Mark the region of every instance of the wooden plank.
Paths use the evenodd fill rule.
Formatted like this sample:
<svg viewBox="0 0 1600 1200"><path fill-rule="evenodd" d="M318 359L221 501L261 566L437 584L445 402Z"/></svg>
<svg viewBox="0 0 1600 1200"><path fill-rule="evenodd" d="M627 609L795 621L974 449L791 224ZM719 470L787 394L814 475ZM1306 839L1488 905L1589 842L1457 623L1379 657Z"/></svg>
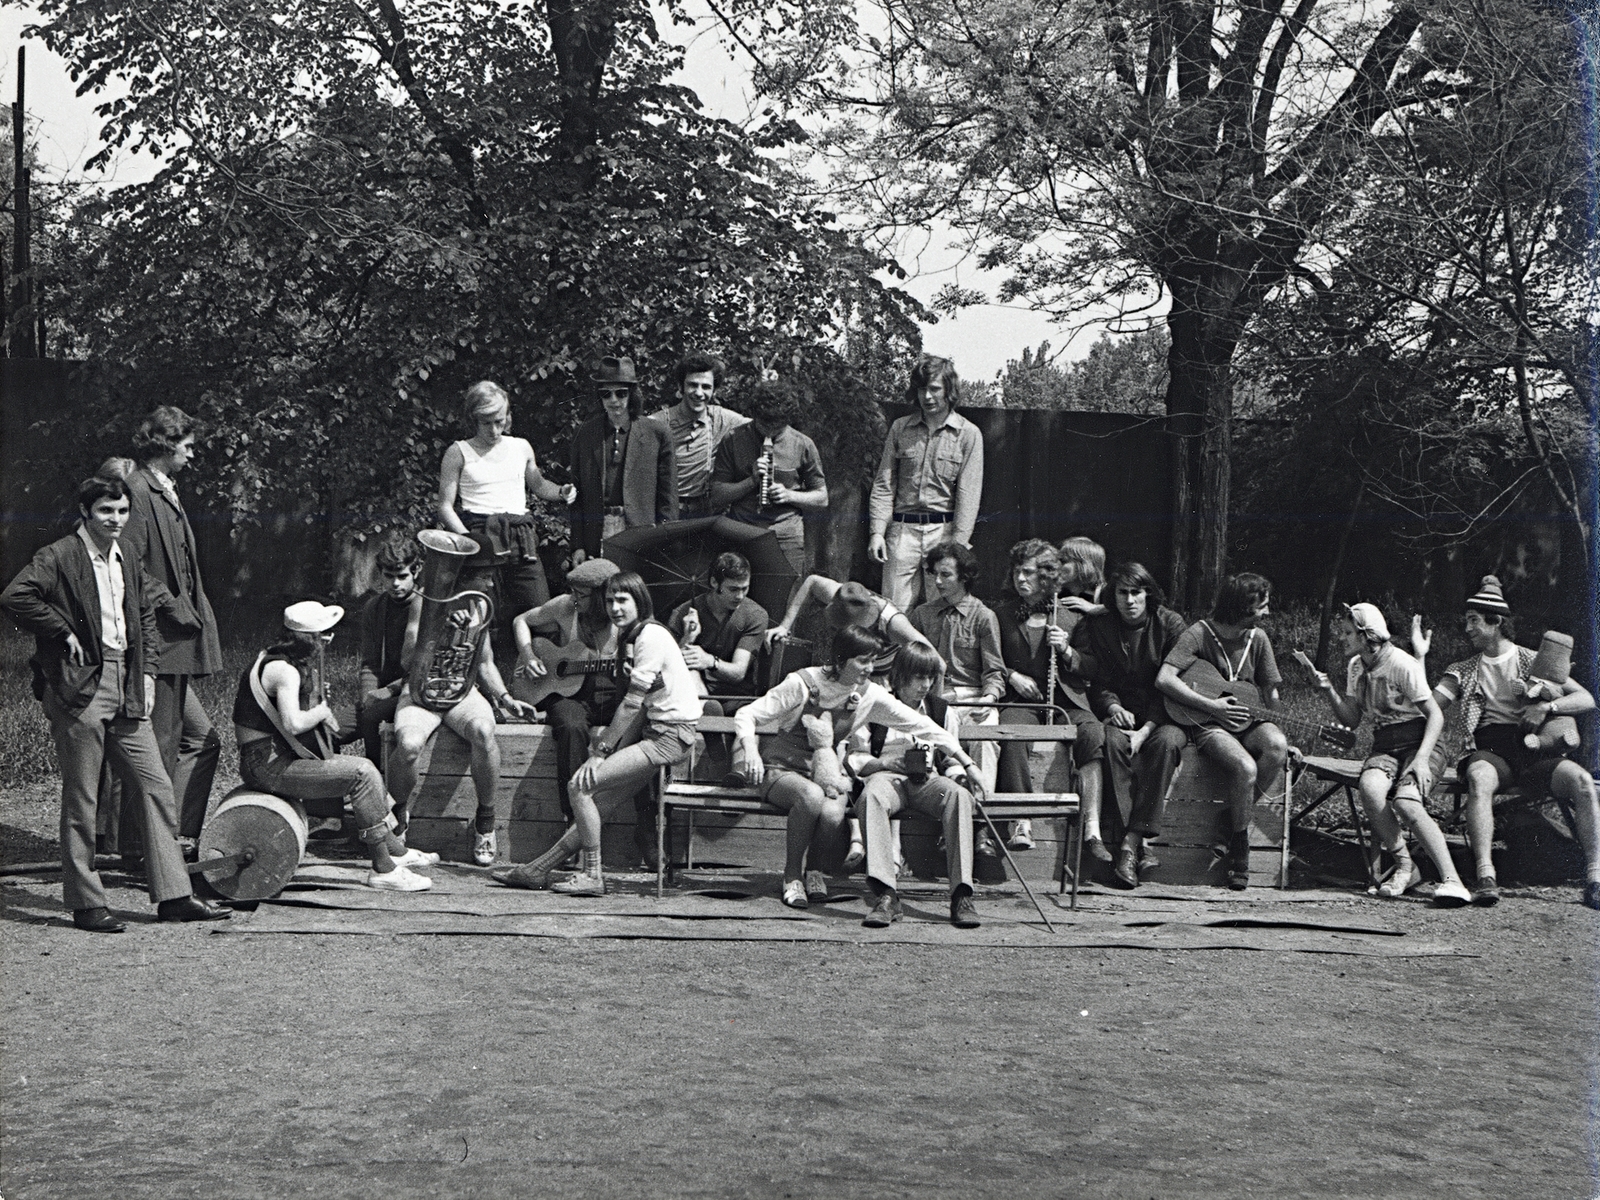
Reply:
<svg viewBox="0 0 1600 1200"><path fill-rule="evenodd" d="M1172 800L1166 807L1160 835L1152 844L1180 846L1208 846L1227 843L1232 832L1227 806L1216 802L1200 800ZM1282 825L1282 811L1257 804L1252 810L1251 837L1252 848L1278 847Z"/></svg>

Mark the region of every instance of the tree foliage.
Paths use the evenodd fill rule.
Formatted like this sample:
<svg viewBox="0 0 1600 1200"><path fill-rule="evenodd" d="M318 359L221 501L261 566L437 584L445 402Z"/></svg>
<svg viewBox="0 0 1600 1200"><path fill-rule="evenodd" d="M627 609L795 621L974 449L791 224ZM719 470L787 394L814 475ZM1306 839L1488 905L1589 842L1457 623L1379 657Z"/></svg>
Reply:
<svg viewBox="0 0 1600 1200"><path fill-rule="evenodd" d="M1502 565L1494 529L1511 518L1555 517L1573 531L1560 551L1569 592L1587 592L1594 560L1596 272L1581 54L1571 14L1539 4L1450 0L1421 31L1416 56L1449 85L1420 100L1404 121L1380 129L1360 189L1330 223L1324 262L1300 268L1254 329L1249 355L1283 392L1290 433L1278 449L1289 470L1282 495L1361 496L1369 508L1399 521L1396 536L1420 550L1470 550L1486 569ZM1527 570L1515 561L1504 564L1513 576Z"/></svg>
<svg viewBox="0 0 1600 1200"><path fill-rule="evenodd" d="M783 121L748 130L704 114L694 94L670 81L682 55L658 30L652 7L636 0L553 0L540 8L463 0L165 0L43 1L39 34L71 64L85 92L118 82L124 94L101 105L106 144L163 155L158 176L81 204L59 282L69 286L75 352L117 367L105 416L125 427L122 412L163 398L193 409L212 429L202 475L239 516L297 506L356 536L424 515L463 387L493 377L511 391L518 433L531 437L543 459L563 462L571 423L594 409L587 367L600 354L627 353L659 384L675 358L693 349L725 355L737 380L772 363L804 375L818 396L818 442L846 473L870 453L878 397L916 343L915 302L877 278L893 265L836 227L828 213L798 202L772 155L797 133Z"/></svg>
<svg viewBox="0 0 1600 1200"><path fill-rule="evenodd" d="M1339 252L1332 235L1358 220L1373 162L1395 166L1383 135L1433 118L1463 84L1455 61L1420 49L1444 43L1463 15L1453 0L1051 0L979 0L953 7L938 0L883 0L782 11L748 0L727 10L727 23L758 57L769 90L835 117L821 147L832 154L837 189L859 200L886 233L935 218L949 222L978 249L984 265L1008 272L1001 291L1066 316L1107 302L1125 313L1165 302L1171 342L1165 405L1175 442L1174 594L1179 603L1202 609L1225 563L1235 356L1247 331L1294 273ZM1550 87L1564 86L1565 69L1557 64Z"/></svg>

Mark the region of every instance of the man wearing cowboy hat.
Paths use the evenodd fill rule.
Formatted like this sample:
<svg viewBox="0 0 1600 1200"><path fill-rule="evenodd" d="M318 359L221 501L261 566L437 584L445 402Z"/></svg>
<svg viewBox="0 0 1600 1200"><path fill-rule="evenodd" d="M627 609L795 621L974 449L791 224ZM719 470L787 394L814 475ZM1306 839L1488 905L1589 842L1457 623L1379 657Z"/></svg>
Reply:
<svg viewBox="0 0 1600 1200"><path fill-rule="evenodd" d="M360 840L367 845L372 865L365 883L375 889L407 892L427 890L433 881L412 869L437 863L438 855L407 849L388 824L392 803L378 769L367 758L337 754L331 735L338 732L337 720L315 684L323 648L345 610L307 600L288 606L283 613L285 636L262 652L240 678L232 713L240 759L240 777L248 787L293 800L339 802L348 797Z"/></svg>
<svg viewBox="0 0 1600 1200"><path fill-rule="evenodd" d="M577 488L577 497L570 509L574 565L601 554L603 542L628 527L649 526L678 518L675 460L669 431L659 422L641 420L642 395L632 358L609 356L601 360L592 377L603 412L578 426L571 445L571 477Z"/></svg>
<svg viewBox="0 0 1600 1200"><path fill-rule="evenodd" d="M62 779L60 834L64 902L79 929L120 934L126 927L109 912L105 890L94 865L96 801L102 762L108 757L123 780L126 804L136 805L141 819L148 891L162 921L226 920L232 913L195 899L178 845L176 801L150 720L160 645L151 593L139 561L118 548L131 508L124 481L96 476L79 485L80 523L74 532L42 548L0 595L0 606L36 639L32 687L50 722Z"/></svg>
<svg viewBox="0 0 1600 1200"><path fill-rule="evenodd" d="M679 402L651 414L649 419L666 429L675 456L678 514L681 519L711 516L718 506L714 504L712 478L719 447L731 432L751 422L748 416L712 402L723 371L721 362L697 353L680 360L673 368Z"/></svg>

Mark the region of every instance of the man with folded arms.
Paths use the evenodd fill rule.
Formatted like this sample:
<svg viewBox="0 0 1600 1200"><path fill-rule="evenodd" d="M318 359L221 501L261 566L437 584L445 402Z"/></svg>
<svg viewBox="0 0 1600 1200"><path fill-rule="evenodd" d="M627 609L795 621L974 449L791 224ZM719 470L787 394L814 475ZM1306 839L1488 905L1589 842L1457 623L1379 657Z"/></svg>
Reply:
<svg viewBox="0 0 1600 1200"><path fill-rule="evenodd" d="M647 418L660 431L675 460L676 510L679 520L706 517L716 512L712 484L713 470L719 448L728 435L749 422L750 417L712 402L723 371L720 362L698 353L684 358L674 368L678 401Z"/></svg>
<svg viewBox="0 0 1600 1200"><path fill-rule="evenodd" d="M938 541L949 540L970 546L982 491L984 463L982 437L977 427L954 411L960 399L960 383L951 360L923 355L913 369L905 398L917 411L891 423L870 497L868 556L884 564L882 594L896 607L909 612L922 598L932 599L935 589L923 570L925 555Z"/></svg>
<svg viewBox="0 0 1600 1200"><path fill-rule="evenodd" d="M103 885L93 863L97 793L103 759L109 757L124 785L124 803L136 806L141 818L148 890L162 921L226 920L232 913L195 899L178 845L176 801L150 720L160 642L146 577L138 561L118 545L130 514L128 491L122 480L94 477L79 486L80 523L74 532L42 548L0 596L0 606L36 639L32 687L50 722L62 779L60 834L64 902L79 929L120 934L126 926L110 914Z"/></svg>

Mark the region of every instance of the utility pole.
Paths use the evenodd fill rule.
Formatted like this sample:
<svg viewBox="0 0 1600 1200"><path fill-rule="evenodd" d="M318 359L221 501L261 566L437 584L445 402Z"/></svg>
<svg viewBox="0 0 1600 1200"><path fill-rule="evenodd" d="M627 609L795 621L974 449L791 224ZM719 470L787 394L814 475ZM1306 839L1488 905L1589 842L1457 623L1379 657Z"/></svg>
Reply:
<svg viewBox="0 0 1600 1200"><path fill-rule="evenodd" d="M30 174L25 161L25 47L18 46L17 93L12 115L14 160L14 175L12 287L7 336L8 354L14 358L35 358L30 246L31 210L29 195Z"/></svg>

